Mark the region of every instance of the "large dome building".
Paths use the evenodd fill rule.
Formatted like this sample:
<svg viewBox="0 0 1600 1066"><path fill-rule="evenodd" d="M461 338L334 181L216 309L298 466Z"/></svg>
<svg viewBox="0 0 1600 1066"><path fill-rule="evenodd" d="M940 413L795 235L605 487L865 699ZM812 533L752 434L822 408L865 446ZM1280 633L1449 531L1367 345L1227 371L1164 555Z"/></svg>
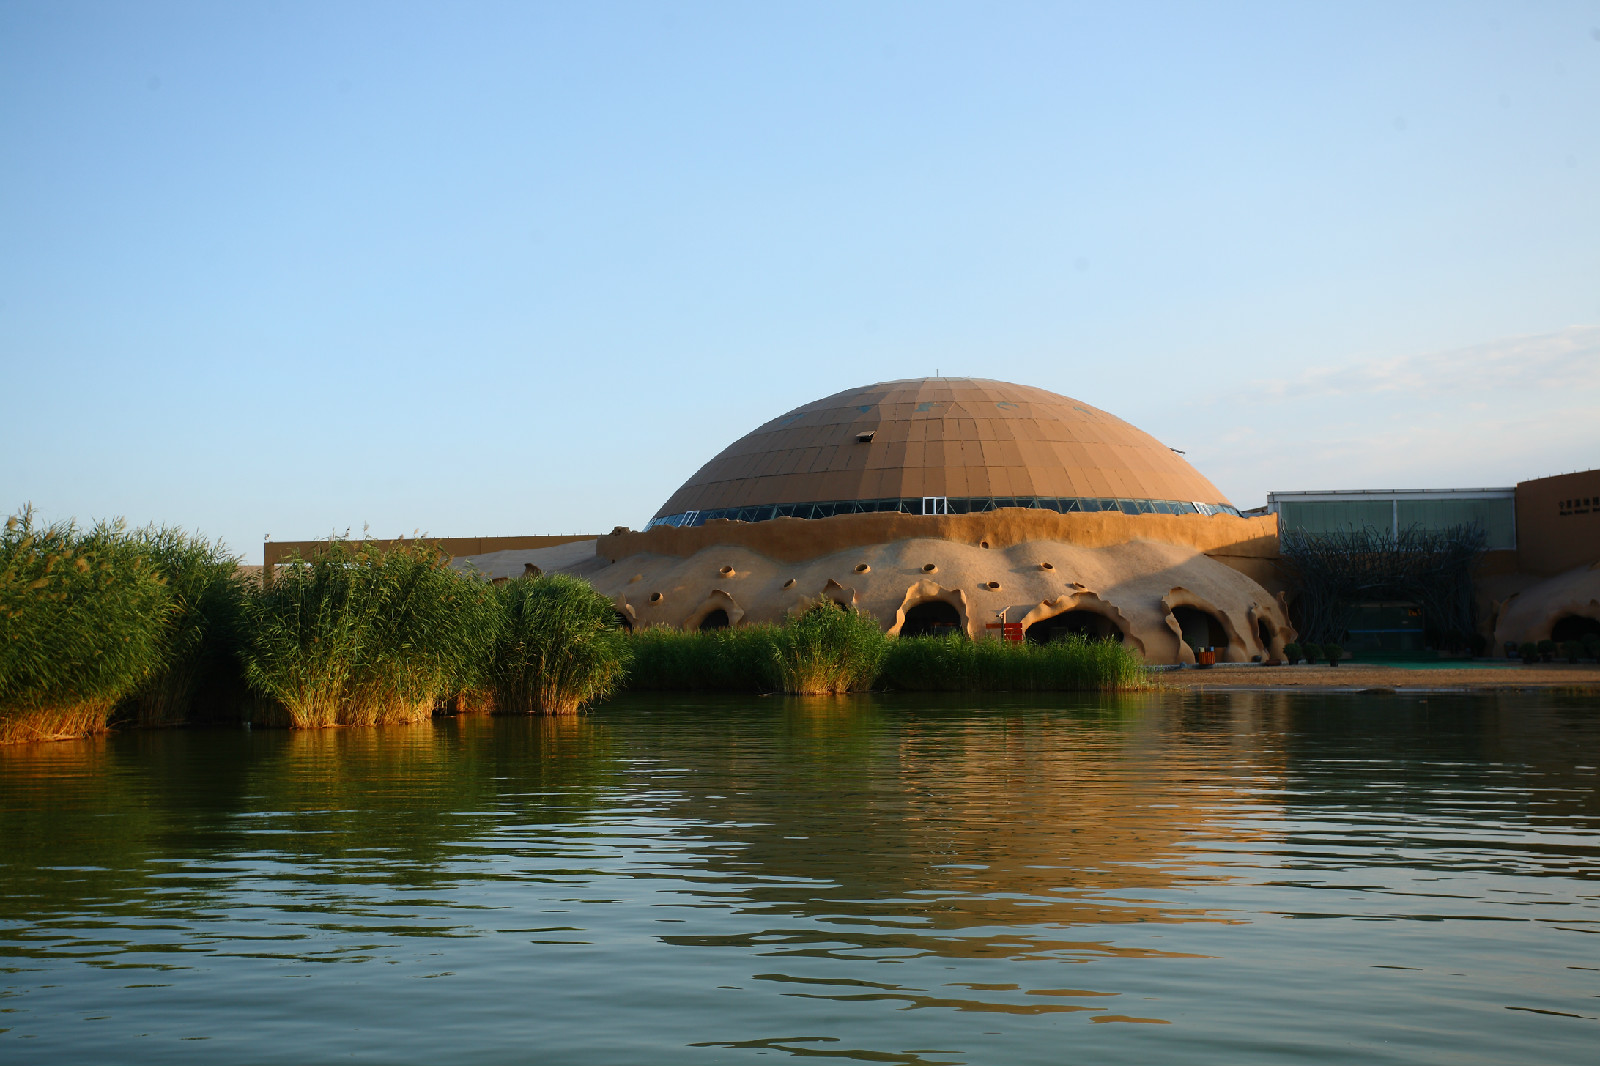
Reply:
<svg viewBox="0 0 1600 1066"><path fill-rule="evenodd" d="M1071 631L1123 640L1153 663L1190 663L1193 645L1215 647L1222 662L1273 660L1294 636L1284 601L1294 566L1280 554L1280 523L1297 544L1327 536L1370 535L1398 547L1401 532L1441 538L1463 551L1475 526L1483 537L1483 555L1454 577L1407 549L1389 586L1374 588L1365 576L1313 594L1338 601L1348 620L1306 608L1304 586L1295 590L1305 615L1359 655L1480 646L1516 650L1524 641L1578 641L1600 629L1600 469L1557 475L1502 488L1285 492L1269 494L1266 513L1243 515L1178 452L1106 411L1041 389L991 380L935 377L881 383L843 391L781 414L731 443L671 494L639 533L620 527L608 535L436 538L453 565L498 581L543 571L567 572L591 580L632 627L704 628L779 621L825 597L868 613L890 634L947 633L1044 641ZM287 560L319 551L324 541L265 543L263 581ZM1424 598L1413 578L1423 572L1431 592Z"/></svg>
<svg viewBox="0 0 1600 1066"><path fill-rule="evenodd" d="M789 411L734 442L704 466L664 503L649 525L699 525L718 519L752 522L781 517L819 518L842 514L883 512L965 514L1005 507L1042 508L1060 513L1114 511L1130 514L1238 514L1217 489L1177 453L1134 426L1086 404L1041 389L995 381L954 378L928 378L887 382L845 391Z"/></svg>
<svg viewBox="0 0 1600 1066"><path fill-rule="evenodd" d="M1292 636L1280 597L1269 592L1276 552L1275 518L1245 518L1179 454L1130 424L1085 403L1028 386L979 379L927 378L883 383L844 391L782 414L729 445L671 495L642 532L619 530L596 541L596 558L578 571L613 600L630 625L699 628L777 621L825 597L875 616L890 634L961 632L974 639L1010 632L1038 642L1070 630L1127 641L1152 662L1193 662L1192 645L1216 647L1220 662L1272 658Z"/></svg>

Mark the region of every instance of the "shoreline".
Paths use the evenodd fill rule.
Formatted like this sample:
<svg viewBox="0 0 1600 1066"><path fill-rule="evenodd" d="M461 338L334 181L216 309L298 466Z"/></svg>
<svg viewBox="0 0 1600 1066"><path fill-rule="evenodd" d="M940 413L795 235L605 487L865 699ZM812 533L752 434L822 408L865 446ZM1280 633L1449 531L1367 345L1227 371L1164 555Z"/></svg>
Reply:
<svg viewBox="0 0 1600 1066"><path fill-rule="evenodd" d="M1214 691L1264 691L1361 693L1442 692L1496 692L1534 690L1563 690L1600 695L1600 663L1499 664L1493 661L1476 665L1407 666L1370 663L1346 663L1336 667L1324 665L1284 665L1268 667L1257 664L1221 664L1208 669L1185 668L1161 671L1151 678L1158 687Z"/></svg>

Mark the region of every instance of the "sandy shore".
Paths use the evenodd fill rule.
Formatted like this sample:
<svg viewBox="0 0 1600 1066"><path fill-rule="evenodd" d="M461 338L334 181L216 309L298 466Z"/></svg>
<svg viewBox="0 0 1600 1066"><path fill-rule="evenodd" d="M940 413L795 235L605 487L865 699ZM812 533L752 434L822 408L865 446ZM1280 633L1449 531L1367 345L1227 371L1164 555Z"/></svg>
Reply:
<svg viewBox="0 0 1600 1066"><path fill-rule="evenodd" d="M1514 664L1502 667L1444 667L1410 668L1403 666L1347 663L1337 667L1304 665L1264 667L1253 664L1227 664L1208 669L1169 670L1154 675L1157 685L1200 689L1303 690L1355 691L1368 690L1417 691L1505 691L1540 688L1585 690L1600 695L1600 665L1591 662L1574 665L1565 663L1528 665Z"/></svg>

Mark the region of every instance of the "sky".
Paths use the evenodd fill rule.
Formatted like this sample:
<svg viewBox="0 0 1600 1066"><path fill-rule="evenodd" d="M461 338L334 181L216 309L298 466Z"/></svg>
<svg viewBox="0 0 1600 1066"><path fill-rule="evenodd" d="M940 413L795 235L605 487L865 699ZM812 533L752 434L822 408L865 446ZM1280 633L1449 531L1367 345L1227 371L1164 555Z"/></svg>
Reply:
<svg viewBox="0 0 1600 1066"><path fill-rule="evenodd" d="M357 532L459 536L600 532L643 525L677 486L729 442L785 410L852 386L937 373L1027 382L1105 408L1179 449L1239 507L1260 506L1269 490L1493 486L1600 464L1600 3L983 3L141 3L7 0L0 8L0 505L54 517L179 524L259 563L262 542Z"/></svg>

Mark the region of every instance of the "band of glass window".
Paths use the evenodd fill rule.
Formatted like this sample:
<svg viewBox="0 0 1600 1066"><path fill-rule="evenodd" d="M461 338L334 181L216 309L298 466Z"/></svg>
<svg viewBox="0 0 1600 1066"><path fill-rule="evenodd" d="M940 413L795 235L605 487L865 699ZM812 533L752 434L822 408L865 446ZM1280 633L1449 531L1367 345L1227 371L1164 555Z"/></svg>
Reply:
<svg viewBox="0 0 1600 1066"><path fill-rule="evenodd" d="M814 519L844 514L895 512L910 514L960 514L979 513L1005 508L1043 509L1063 513L1119 512L1130 515L1145 514L1223 514L1240 515L1232 505L1183 501L1107 498L1010 497L915 498L835 501L735 507L686 512L654 518L646 528L659 526L690 527L719 519L747 522L760 522L782 517ZM924 510L925 502L931 503L932 510Z"/></svg>

